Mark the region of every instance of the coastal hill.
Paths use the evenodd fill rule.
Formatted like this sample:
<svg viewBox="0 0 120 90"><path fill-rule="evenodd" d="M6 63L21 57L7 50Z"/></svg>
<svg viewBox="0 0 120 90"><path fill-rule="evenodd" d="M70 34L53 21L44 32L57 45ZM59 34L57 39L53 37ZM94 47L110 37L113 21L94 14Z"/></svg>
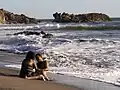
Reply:
<svg viewBox="0 0 120 90"><path fill-rule="evenodd" d="M17 23L21 24L25 23L23 24L29 24L33 23L31 24L36 23L34 24L38 23L37 19L33 18L31 18L23 14L19 15L20 14L15 14L11 12L7 11L3 9L0 9L0 23L3 24L19 24Z"/></svg>
<svg viewBox="0 0 120 90"><path fill-rule="evenodd" d="M60 22L61 23L66 22L64 23L73 22L90 22L103 21L111 21L111 19L108 15L100 13L93 13L81 14L73 15L75 14L70 14L63 12L62 14L57 12L53 14L54 20L54 22Z"/></svg>

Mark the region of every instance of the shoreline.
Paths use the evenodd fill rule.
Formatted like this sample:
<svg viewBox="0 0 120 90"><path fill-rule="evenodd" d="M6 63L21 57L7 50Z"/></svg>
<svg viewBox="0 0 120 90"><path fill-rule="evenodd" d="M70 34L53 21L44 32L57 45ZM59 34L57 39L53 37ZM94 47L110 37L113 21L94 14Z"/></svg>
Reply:
<svg viewBox="0 0 120 90"><path fill-rule="evenodd" d="M103 82L93 80L85 79L80 78L71 76L65 75L60 74L48 73L48 76L54 81L45 82L38 80L33 80L33 83L40 81L41 82L50 84L48 83L52 83L54 87L54 84L63 85L60 87L66 86L64 87L69 87L69 90L119 90L120 88L119 86L115 86L115 85ZM18 76L19 72L19 69L16 69L7 67L3 67L4 65L0 67L0 81L1 79L4 84L4 80L2 80L2 78L6 78L11 79L7 76L12 76L13 80L15 78L15 80L19 81L19 79L22 79L15 76ZM0 61L6 61L4 62L8 61L12 62L16 60L17 62L19 59L19 63L23 60L25 55L23 54L17 54L9 53L4 51L0 51ZM63 88L66 90L68 89ZM2 84L1 82L0 85ZM53 88L52 90L54 90Z"/></svg>
<svg viewBox="0 0 120 90"><path fill-rule="evenodd" d="M54 81L50 81L34 80L28 80L18 77L20 70L16 68L5 67L4 64L5 63L6 65L7 61L9 64L9 62L11 63L15 61L15 60L20 62L21 61L24 59L25 55L26 54L18 54L10 53L6 51L0 51L0 62L1 60L0 65L1 63L0 68L0 90L2 89L2 90L6 89L4 90L8 89L7 90L11 89L9 90L33 90L35 87L35 90L40 90L38 89L42 88L42 90L50 90L48 89L53 90L84 90L70 85L57 82L57 80L55 79L53 74L52 73L48 73L48 76ZM29 87L26 86L31 86L31 88ZM26 85L21 84L23 83ZM23 87L25 88L20 88ZM59 78L58 76L57 78Z"/></svg>
<svg viewBox="0 0 120 90"><path fill-rule="evenodd" d="M24 82L28 84L27 85L29 86L30 83L30 86L32 82L33 84L34 82L33 87L36 83L37 84L37 86L39 81L39 85L41 88L41 83L45 85L48 85L48 87L52 87L51 89L49 88L51 90L56 90L56 86L57 88L57 90L62 89L63 90L119 90L120 88L120 86L116 86L116 85L103 82L99 81L92 80L80 78L64 75L58 74L48 73L48 76L52 78L51 79L54 81L49 81L33 80L28 80L21 78L18 77L19 71L20 70L16 70L11 68L0 68L0 80L1 82L2 80L2 84L0 81L0 90L2 88L6 89L7 87L7 89L10 88L16 90L19 88L20 90L24 90L26 89L33 90L29 88L30 87L26 87L21 89L19 85ZM13 83L11 86L10 80L14 80L15 80L16 83L15 86L17 83L18 87L16 88ZM47 88L45 87L46 88L42 87L43 90L47 90L49 89L45 89ZM39 86L38 88L38 85L36 90L38 90ZM13 82L15 81L13 81L11 81ZM22 79L22 82L21 81ZM7 84L8 83L10 84ZM5 86L2 86L3 85ZM59 86L59 89L58 88Z"/></svg>
<svg viewBox="0 0 120 90"><path fill-rule="evenodd" d="M38 89L42 88L42 90L50 90L48 89L53 90L57 90L55 89L60 90L62 90L60 89L65 90L81 90L83 89L79 89L75 87L68 85L58 83L54 81L50 81L34 80L29 80L21 78L18 77L19 72L18 70L14 70L11 68L0 68L0 82L1 80L0 85L0 90L2 89L19 90L27 90L25 89L30 90L34 90L32 89L40 90Z"/></svg>

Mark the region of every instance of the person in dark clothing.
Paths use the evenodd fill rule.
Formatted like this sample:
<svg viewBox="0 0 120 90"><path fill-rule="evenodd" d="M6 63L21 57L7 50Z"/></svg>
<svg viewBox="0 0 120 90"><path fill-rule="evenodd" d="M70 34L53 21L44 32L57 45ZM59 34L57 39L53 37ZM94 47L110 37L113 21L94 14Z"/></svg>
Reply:
<svg viewBox="0 0 120 90"><path fill-rule="evenodd" d="M27 79L41 79L45 81L45 79L43 75L42 76L41 71L38 70L37 67L36 63L34 61L34 56L35 56L34 52L30 51L29 51L26 56L26 57L22 62L22 64L20 72L19 77Z"/></svg>

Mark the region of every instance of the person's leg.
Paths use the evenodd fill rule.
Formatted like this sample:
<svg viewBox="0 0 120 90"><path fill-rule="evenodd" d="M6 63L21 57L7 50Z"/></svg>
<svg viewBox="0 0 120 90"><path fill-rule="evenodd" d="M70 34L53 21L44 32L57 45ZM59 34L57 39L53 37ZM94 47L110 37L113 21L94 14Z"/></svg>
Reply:
<svg viewBox="0 0 120 90"><path fill-rule="evenodd" d="M43 72L42 72L45 79L48 81L50 80L47 75L47 72L43 70Z"/></svg>
<svg viewBox="0 0 120 90"><path fill-rule="evenodd" d="M34 80L35 79L39 79L41 77L37 76L29 76L31 77L27 77L24 79Z"/></svg>
<svg viewBox="0 0 120 90"><path fill-rule="evenodd" d="M45 80L49 81L50 80L47 75L47 73L48 72L44 71L44 69L42 69L36 72L37 75L42 75L43 80L45 81Z"/></svg>
<svg viewBox="0 0 120 90"><path fill-rule="evenodd" d="M46 81L43 75L40 75L36 76L27 77L25 78L31 80L35 80L39 79L45 81Z"/></svg>

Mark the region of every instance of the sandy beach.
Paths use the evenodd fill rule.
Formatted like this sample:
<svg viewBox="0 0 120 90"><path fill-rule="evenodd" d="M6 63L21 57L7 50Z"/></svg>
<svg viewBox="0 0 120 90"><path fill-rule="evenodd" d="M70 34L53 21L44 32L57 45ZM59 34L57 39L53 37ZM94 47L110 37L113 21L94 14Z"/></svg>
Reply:
<svg viewBox="0 0 120 90"><path fill-rule="evenodd" d="M18 77L19 73L19 70L18 69L8 68L7 68L0 66L0 90L35 90L33 89L37 90L41 90L39 89L44 90L80 90L80 89L70 86L71 85L66 85L57 83L53 80L54 81L50 81L34 80L29 80L21 78ZM11 59L11 63L13 59L22 59L24 55L15 55L11 53L6 54L6 52L0 52L1 54L0 53L0 58L1 60L5 59L3 60L7 61ZM50 77L52 77L52 74L50 74Z"/></svg>
<svg viewBox="0 0 120 90"><path fill-rule="evenodd" d="M0 68L0 90L35 90L33 89L37 90L41 90L39 89L46 90L80 90L76 88L71 86L59 84L54 82L55 81L47 81L35 80L31 80L23 79L18 77L18 72L15 70L3 68Z"/></svg>
<svg viewBox="0 0 120 90"><path fill-rule="evenodd" d="M49 73L49 77L54 81L49 81L33 80L29 80L23 79L18 77L19 71L19 69L3 67L4 65L2 66L1 64L0 69L0 90L34 90L32 89L38 90L42 89L43 90L120 90L120 87L118 86L117 86L110 84L102 82L92 80L77 78L78 77L73 77L65 75ZM8 61L13 62L11 61L21 59L21 61L24 59L24 55L20 55L6 52L0 51L0 61L6 61L4 62Z"/></svg>

